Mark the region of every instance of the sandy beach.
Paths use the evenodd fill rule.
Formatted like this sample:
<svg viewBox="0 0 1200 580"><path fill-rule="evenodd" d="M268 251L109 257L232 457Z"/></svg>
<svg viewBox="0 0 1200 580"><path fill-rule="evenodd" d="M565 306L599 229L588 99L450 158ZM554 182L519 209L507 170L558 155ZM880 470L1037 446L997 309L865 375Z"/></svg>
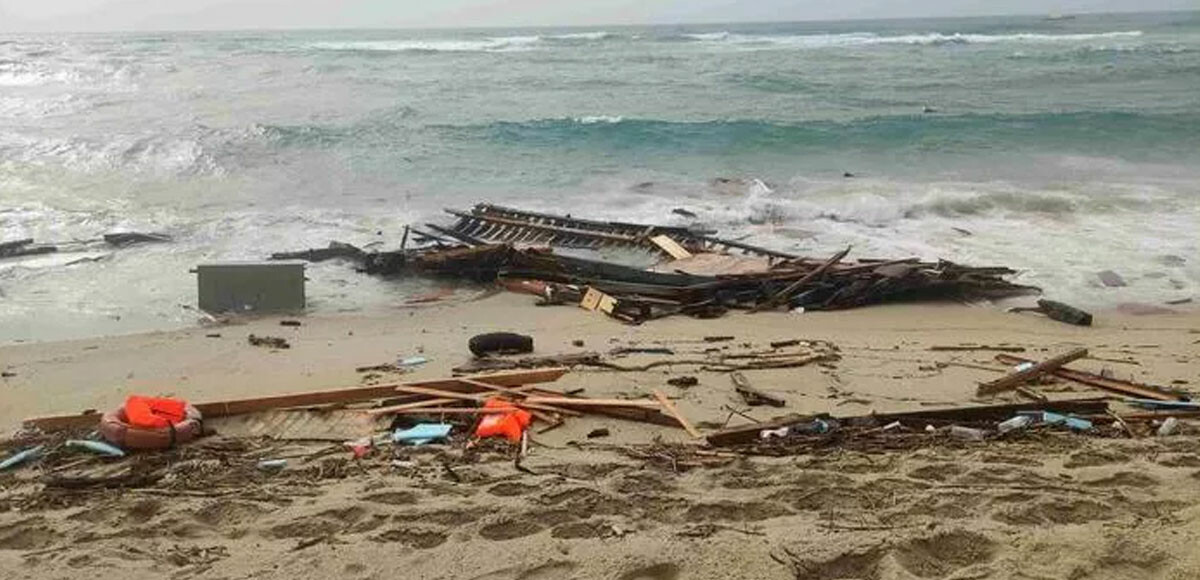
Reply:
<svg viewBox="0 0 1200 580"><path fill-rule="evenodd" d="M748 457L701 448L682 430L587 415L539 436L518 471L505 445L485 446L464 463L463 451L438 445L393 456L380 453L354 463L345 450L299 461L277 475L257 472L247 458L304 457L329 446L210 437L175 458L201 491L97 490L59 494L39 493L37 467L0 475L0 569L6 578L83 578L111 572L129 578L612 578L620 580L710 578L1195 578L1200 568L1192 549L1200 539L1200 456L1193 436L1105 439L1063 433L1010 441L944 443L888 452L843 450L776 458ZM989 351L929 350L967 344L1021 347L1028 358L1042 359L1075 346L1087 346L1092 356L1072 366L1156 385L1193 389L1200 338L1200 316L1190 311L1148 317L1098 313L1095 327L1081 328L989 307L952 304L901 304L838 312L733 314L712 321L675 317L632 327L574 307L535 307L526 295L459 292L447 302L369 316L358 314L303 318L296 328L272 318L172 332L0 348L4 398L0 422L14 431L24 417L115 407L130 393L171 395L197 401L354 386L365 380L355 369L420 354L430 361L408 374L367 379L405 381L444 376L471 358L465 343L475 333L505 329L533 335L536 354L546 355L638 345L703 350L705 336L734 336L723 348L747 347L794 339L831 341L840 350L840 361L791 369L746 371L755 386L787 400L786 409L742 406L726 374L667 366L640 373L578 368L555 383L557 389L583 388L589 397L639 397L661 388L702 431L746 423L730 406L760 421L787 412L842 416L1020 400L1015 394L976 400L973 387L1004 372ZM1101 391L1058 382L1039 388L1053 399L1101 396ZM277 351L247 344L248 334L286 337L292 348ZM668 377L696 375L698 386L668 387ZM638 354L618 360L649 363L657 355ZM587 433L602 426L612 436L588 440Z"/></svg>

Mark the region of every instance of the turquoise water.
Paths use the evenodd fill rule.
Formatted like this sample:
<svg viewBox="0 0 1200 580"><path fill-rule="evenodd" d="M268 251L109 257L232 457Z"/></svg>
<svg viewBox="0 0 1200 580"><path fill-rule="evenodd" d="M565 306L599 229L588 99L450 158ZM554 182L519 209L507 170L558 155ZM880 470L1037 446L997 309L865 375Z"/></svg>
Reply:
<svg viewBox="0 0 1200 580"><path fill-rule="evenodd" d="M724 234L791 251L823 255L852 242L858 255L938 257L1019 267L1022 281L1043 285L1051 296L1095 306L1191 296L1200 281L1197 226L1200 209L1200 13L1090 16L1051 21L1037 17L529 30L241 32L0 37L0 239L77 240L118 229L166 231L179 239L175 245L111 252L98 248L31 260L0 261L0 339L40 339L176 327L194 322L192 265L202 261L259 258L274 250L323 245L330 239L394 246L402 224L438 219L439 209L483 200L581 215L681 223L669 210L684 206ZM381 283L330 264L312 268L310 290L316 311L388 308L421 286L421 282ZM1101 288L1093 275L1104 268L1119 271L1131 285L1120 289Z"/></svg>

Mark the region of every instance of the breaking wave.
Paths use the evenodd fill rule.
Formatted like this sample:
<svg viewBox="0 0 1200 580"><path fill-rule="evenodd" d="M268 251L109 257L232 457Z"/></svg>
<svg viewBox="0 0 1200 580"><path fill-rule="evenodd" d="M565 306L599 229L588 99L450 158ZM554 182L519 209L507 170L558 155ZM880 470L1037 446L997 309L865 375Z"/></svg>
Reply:
<svg viewBox="0 0 1200 580"><path fill-rule="evenodd" d="M703 33L683 34L682 39L700 42L754 46L769 46L811 48L824 48L881 45L919 45L932 46L965 44L1024 43L1032 44L1065 43L1129 39L1142 37L1142 30L1095 33L1061 34L1026 33L1001 34L941 33L906 34L889 36L866 32L835 34L791 35L765 35L743 34L726 31Z"/></svg>

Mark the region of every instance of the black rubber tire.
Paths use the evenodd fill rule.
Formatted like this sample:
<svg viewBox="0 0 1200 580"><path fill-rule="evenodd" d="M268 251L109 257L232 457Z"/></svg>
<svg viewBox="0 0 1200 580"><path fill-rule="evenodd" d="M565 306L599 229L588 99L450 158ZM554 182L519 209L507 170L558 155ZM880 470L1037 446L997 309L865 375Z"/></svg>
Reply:
<svg viewBox="0 0 1200 580"><path fill-rule="evenodd" d="M533 351L533 338L530 336L507 332L495 332L482 334L474 336L469 340L468 346L470 351L476 356L484 356L490 354L503 354L528 353Z"/></svg>

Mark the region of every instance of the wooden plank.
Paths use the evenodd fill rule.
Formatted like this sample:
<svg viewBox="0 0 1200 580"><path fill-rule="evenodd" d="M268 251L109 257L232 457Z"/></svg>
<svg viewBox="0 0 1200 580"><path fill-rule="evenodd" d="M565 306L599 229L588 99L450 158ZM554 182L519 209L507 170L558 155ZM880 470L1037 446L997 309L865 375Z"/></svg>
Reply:
<svg viewBox="0 0 1200 580"><path fill-rule="evenodd" d="M1026 369L1015 372L995 380L979 385L977 389L977 395L982 396L993 395L1016 387L1043 374L1050 372L1070 362L1086 356L1089 351L1085 348L1076 348L1072 350L1036 364Z"/></svg>
<svg viewBox="0 0 1200 580"><path fill-rule="evenodd" d="M703 434L698 431L682 414L675 405L668 397L656 388L653 392L654 396L665 410L670 415L694 438L704 438Z"/></svg>
<svg viewBox="0 0 1200 580"><path fill-rule="evenodd" d="M287 410L274 410L254 414L219 417L205 421L205 428L227 437L267 437L278 440L317 440L340 441L352 440L371 435L388 426L382 419L368 415L360 411L341 410L329 411Z"/></svg>
<svg viewBox="0 0 1200 580"><path fill-rule="evenodd" d="M438 388L460 392L477 390L474 386L462 382L460 378L442 378L429 380L332 390L288 394L254 398L207 402L195 405L205 418L211 418L285 408L305 407L338 403L349 403L388 398L395 394L395 388L403 384L409 386ZM556 381L569 371L565 368L544 368L546 369L517 370L465 377L503 386L522 385ZM36 428L46 432L77 428L95 427L99 424L100 414L94 411L74 415L54 416L27 419L23 423L26 428Z"/></svg>
<svg viewBox="0 0 1200 580"><path fill-rule="evenodd" d="M483 389L500 393L517 395L520 397L527 397L527 391L532 390L536 385L528 385L521 387L509 388L488 384L488 383L471 379L467 379L463 382L477 386ZM531 410L533 409L572 416L581 416L584 414L574 410L561 408L548 405L541 405L534 403L526 403L524 400L518 399L517 404L521 406L528 406Z"/></svg>
<svg viewBox="0 0 1200 580"><path fill-rule="evenodd" d="M1155 386L1120 380L1078 370L1062 367L1048 373L1056 377L1074 381L1103 390L1124 395L1166 401L1174 401L1186 399L1185 395L1170 392ZM1034 361L1020 357L1003 354L998 354L995 359L1002 363L1013 365Z"/></svg>
<svg viewBox="0 0 1200 580"><path fill-rule="evenodd" d="M435 407L439 405L453 404L461 401L454 399L449 399L436 398L412 402L366 410L365 413L371 416L380 416L418 409L431 407Z"/></svg>
<svg viewBox="0 0 1200 580"><path fill-rule="evenodd" d="M745 376L740 372L734 371L730 376L736 390L750 406L756 406L765 404L776 407L782 407L787 403L782 399L773 395L768 394L753 387Z"/></svg>
<svg viewBox="0 0 1200 580"><path fill-rule="evenodd" d="M690 258L694 255L686 249L668 235L663 234L649 238L652 243L676 260Z"/></svg>
<svg viewBox="0 0 1200 580"><path fill-rule="evenodd" d="M546 404L558 406L607 407L646 408L656 409L660 407L655 401L645 400L599 399L552 397L531 396L525 399L524 403Z"/></svg>

